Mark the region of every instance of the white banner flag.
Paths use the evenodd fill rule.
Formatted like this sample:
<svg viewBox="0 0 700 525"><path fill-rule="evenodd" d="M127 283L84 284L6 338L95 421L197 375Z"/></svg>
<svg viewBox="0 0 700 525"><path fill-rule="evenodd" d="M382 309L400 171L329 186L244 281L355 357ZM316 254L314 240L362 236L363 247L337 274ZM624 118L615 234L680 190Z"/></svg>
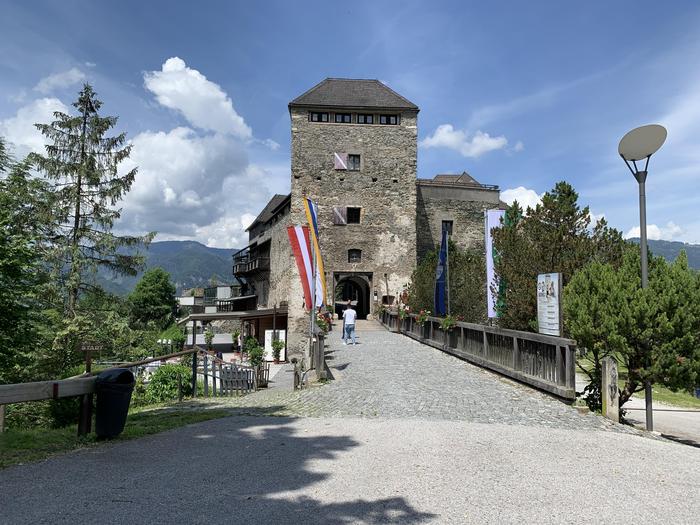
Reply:
<svg viewBox="0 0 700 525"><path fill-rule="evenodd" d="M502 227L501 220L505 213L503 209L485 210L485 235L486 257L487 297L487 309L489 318L493 318L498 317L495 308L495 301L491 290L492 286L497 286L497 278L494 271L493 248L493 241L491 233L492 229Z"/></svg>

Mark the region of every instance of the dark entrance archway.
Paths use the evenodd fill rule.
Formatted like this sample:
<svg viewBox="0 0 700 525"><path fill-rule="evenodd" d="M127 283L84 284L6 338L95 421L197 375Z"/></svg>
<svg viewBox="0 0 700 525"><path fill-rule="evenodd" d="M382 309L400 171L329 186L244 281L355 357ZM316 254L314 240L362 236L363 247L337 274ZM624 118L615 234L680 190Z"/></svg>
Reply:
<svg viewBox="0 0 700 525"><path fill-rule="evenodd" d="M370 311L370 294L372 275L371 273L334 273L334 282L335 312L340 319L349 299L357 312L358 319L366 319Z"/></svg>

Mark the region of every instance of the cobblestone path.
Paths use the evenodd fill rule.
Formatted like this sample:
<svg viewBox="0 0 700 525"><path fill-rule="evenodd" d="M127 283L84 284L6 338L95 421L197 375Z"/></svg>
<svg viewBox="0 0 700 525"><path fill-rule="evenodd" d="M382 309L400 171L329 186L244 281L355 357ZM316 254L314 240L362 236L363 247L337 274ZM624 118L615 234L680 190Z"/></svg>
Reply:
<svg viewBox="0 0 700 525"><path fill-rule="evenodd" d="M399 334L391 333L373 323L358 332L358 345L342 345L338 331L331 332L327 342L327 361L337 379L326 384L318 385L296 392L265 390L240 398L209 399L201 402L240 408L239 413L323 417L406 418L458 420L482 423L496 423L545 426L551 428L631 431L592 414L581 414L575 409L546 395L470 364Z"/></svg>

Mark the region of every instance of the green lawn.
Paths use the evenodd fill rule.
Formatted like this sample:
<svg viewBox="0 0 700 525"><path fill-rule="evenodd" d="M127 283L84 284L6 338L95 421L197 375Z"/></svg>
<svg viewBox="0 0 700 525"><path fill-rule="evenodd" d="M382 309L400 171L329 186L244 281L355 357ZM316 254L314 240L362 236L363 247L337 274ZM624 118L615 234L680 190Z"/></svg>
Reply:
<svg viewBox="0 0 700 525"><path fill-rule="evenodd" d="M675 392L661 385L655 384L652 388L652 396L653 400L666 404L684 408L700 409L700 400L690 393L685 391ZM623 364L618 366L619 379L618 384L621 389L624 388L625 381L627 377L627 371ZM592 362L587 359L579 359L579 363L588 370L592 367ZM644 399L644 391L634 393L633 397Z"/></svg>
<svg viewBox="0 0 700 525"><path fill-rule="evenodd" d="M37 428L29 430L20 430L10 429L0 435L0 469L13 465L44 459L52 455L86 447L99 446L102 442L97 440L94 434L82 438L77 437L77 426L71 426L60 429L47 429ZM217 409L205 410L196 410L174 407L155 407L131 408L124 431L118 438L111 441L122 441L160 432L198 422L224 417L230 414L226 411Z"/></svg>

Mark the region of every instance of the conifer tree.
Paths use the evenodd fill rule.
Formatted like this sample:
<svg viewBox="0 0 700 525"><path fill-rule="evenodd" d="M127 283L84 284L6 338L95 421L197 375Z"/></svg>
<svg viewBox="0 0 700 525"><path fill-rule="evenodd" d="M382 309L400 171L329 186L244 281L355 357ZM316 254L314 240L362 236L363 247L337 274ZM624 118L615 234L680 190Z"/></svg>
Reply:
<svg viewBox="0 0 700 525"><path fill-rule="evenodd" d="M50 124L35 125L51 143L46 148L46 155L33 155L37 168L51 181L56 200L54 205L56 233L52 243L53 261L66 271L66 300L69 313L75 308L80 292L90 285L86 279L88 272L102 266L122 275L135 275L143 260L137 255L124 255L118 248L132 247L149 242L152 237L116 236L111 232L114 222L120 215L120 210L114 207L130 188L136 175L136 168L122 174L117 173L119 164L130 156L131 146L126 143L126 133L110 137L104 135L117 124L117 117L98 115L102 104L89 84L85 84L73 106L77 109L77 115L54 112L56 120Z"/></svg>
<svg viewBox="0 0 700 525"><path fill-rule="evenodd" d="M61 112L54 112L55 119L52 123L35 125L49 141L45 155L32 155L32 161L50 183L54 201L52 223L54 232L46 247L46 257L54 272L65 319L75 321L80 317L79 300L81 293L94 287L94 276L98 268L105 268L118 275L135 275L143 262L143 258L133 250L150 242L154 234L143 236L118 236L111 232L114 223L120 216L120 209L115 206L129 190L135 179L136 168L124 173L119 173L119 164L129 157L131 146L127 142L125 133L107 137L108 132L117 124L117 117L100 115L101 102L89 84L85 84L74 105L77 114L71 115ZM74 324L80 329L69 329L61 337L74 339L91 324L84 318Z"/></svg>

